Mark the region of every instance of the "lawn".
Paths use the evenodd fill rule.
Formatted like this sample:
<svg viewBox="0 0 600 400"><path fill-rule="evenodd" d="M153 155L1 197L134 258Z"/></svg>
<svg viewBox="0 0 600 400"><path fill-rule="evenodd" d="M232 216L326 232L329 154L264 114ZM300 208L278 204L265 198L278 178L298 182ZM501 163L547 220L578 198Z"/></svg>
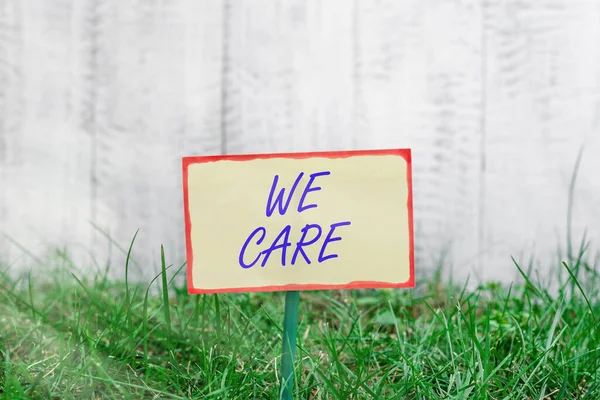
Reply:
<svg viewBox="0 0 600 400"><path fill-rule="evenodd" d="M562 264L562 285L554 292L529 279L530 274L508 258L507 267L521 270L525 284L506 287L492 283L470 290L438 280L423 282L414 290L323 291L301 293L297 357L295 399L600 399L600 325L599 278L593 267L581 261ZM163 273L144 285L110 280L104 272L85 279L68 268L52 266L57 272L27 279L14 279L1 275L0 330L0 391L6 399L128 399L157 398L172 399L277 399L280 391L280 358L284 293L267 293L220 295L188 295L183 279L174 279L183 270L163 265Z"/></svg>

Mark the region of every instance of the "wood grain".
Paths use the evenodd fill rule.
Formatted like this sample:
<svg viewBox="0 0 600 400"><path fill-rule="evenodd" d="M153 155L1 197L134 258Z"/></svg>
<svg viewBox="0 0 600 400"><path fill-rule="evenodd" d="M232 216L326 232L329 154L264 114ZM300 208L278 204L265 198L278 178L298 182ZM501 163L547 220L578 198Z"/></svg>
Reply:
<svg viewBox="0 0 600 400"><path fill-rule="evenodd" d="M8 256L9 242L5 236L10 214L8 200L8 196L12 183L9 179L11 175L11 168L15 161L13 157L16 138L21 130L22 116L22 102L21 98L22 92L21 35L21 10L20 1L15 0L6 2L0 10L0 89L0 138L0 221L2 225L0 232L0 262L9 263Z"/></svg>
<svg viewBox="0 0 600 400"><path fill-rule="evenodd" d="M223 5L216 1L198 3L194 1L157 3L153 2L132 2L127 5L119 1L115 1L105 7L102 31L106 40L99 44L100 59L96 71L98 78L107 77L106 84L95 86L103 88L102 97L96 98L99 115L97 127L99 131L96 162L98 222L118 244L127 245L139 228L133 254L146 275L158 271L160 244L164 245L167 257L179 266L185 261L181 183L181 156L193 154L219 153L220 147L220 97ZM113 253L112 261L122 273L124 262L123 253Z"/></svg>
<svg viewBox="0 0 600 400"><path fill-rule="evenodd" d="M352 31L353 14L351 4L311 0L303 1L293 0L274 3L270 1L246 2L234 2L228 7L227 40L225 59L226 77L224 84L224 133L227 141L226 151L230 153L251 152L325 150L348 149L353 147L352 123L353 91L353 58Z"/></svg>
<svg viewBox="0 0 600 400"><path fill-rule="evenodd" d="M47 2L43 1L11 2L3 3L4 14L11 33L10 39L2 40L9 73L6 86L1 89L7 105L3 131L6 148L2 164L5 208L5 219L2 224L11 261L19 259L29 266L44 258L53 254L53 249L68 246L73 257L82 259L90 250L90 232L88 222L90 216L89 139L81 136L73 114L72 90L74 82L72 76L74 53L70 27L73 10L69 1Z"/></svg>
<svg viewBox="0 0 600 400"><path fill-rule="evenodd" d="M481 55L480 51L481 11L475 2L368 1L357 0L356 101L356 133L359 147L413 147L413 157L416 251L418 270L425 269L430 272L441 262L446 264L447 272L465 275L476 270L476 257L478 253L477 227L480 222L478 212L480 150L481 91Z"/></svg>
<svg viewBox="0 0 600 400"><path fill-rule="evenodd" d="M511 267L510 255L526 265L532 256L538 260L533 264L542 271L558 266L557 246L566 254L567 213L569 185L579 149L585 147L583 158L577 181L572 225L574 246L578 249L584 229L589 228L589 238L598 240L600 185L596 177L600 167L600 162L595 155L600 149L598 120L600 88L600 24L597 2L587 1L554 1L530 2L511 1L491 3L488 10L488 128L486 152L486 279L506 279L517 271Z"/></svg>
<svg viewBox="0 0 600 400"><path fill-rule="evenodd" d="M99 266L110 260L117 276L123 273L124 256L94 226L106 231L120 247L127 247L136 230L140 230L134 253L142 275L149 277L156 270L160 244L165 244L170 264L184 262L180 158L185 155L409 147L413 149L417 271L432 271L441 261L457 279L512 279L516 274L509 255L526 264L530 253L538 257L542 272L557 264L556 247L566 254L569 185L579 149L585 147L575 187L570 236L576 249L584 232L594 243L600 241L600 158L600 13L600 3L593 0L354 0L350 1L294 0L273 1L197 0L3 0L0 4L0 254L18 272L48 256L55 247L67 246L74 261L85 270L95 266L88 253L93 253Z"/></svg>

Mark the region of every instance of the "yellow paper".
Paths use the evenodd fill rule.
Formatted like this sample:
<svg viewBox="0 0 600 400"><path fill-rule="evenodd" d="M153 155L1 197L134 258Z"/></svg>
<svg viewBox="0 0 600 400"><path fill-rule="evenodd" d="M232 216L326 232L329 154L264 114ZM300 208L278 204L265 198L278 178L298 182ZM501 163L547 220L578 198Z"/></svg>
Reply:
<svg viewBox="0 0 600 400"><path fill-rule="evenodd" d="M412 287L414 283L412 240L412 207L410 173L410 153L376 152L344 152L345 157L335 157L336 153L299 157L293 154L251 159L230 157L220 159L194 158L184 159L184 185L186 192L186 227L188 234L189 292L257 291L371 287ZM280 215L280 205L285 206L295 181L296 185L284 214ZM278 243L283 246L265 254L283 230ZM282 204L276 202L277 196L283 188ZM267 208L273 211L269 217Z"/></svg>

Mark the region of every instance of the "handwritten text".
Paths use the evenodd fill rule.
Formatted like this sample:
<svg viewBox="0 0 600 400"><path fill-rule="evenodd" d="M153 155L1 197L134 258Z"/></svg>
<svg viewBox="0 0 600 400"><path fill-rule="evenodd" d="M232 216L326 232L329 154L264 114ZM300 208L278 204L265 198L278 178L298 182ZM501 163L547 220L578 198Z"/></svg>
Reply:
<svg viewBox="0 0 600 400"><path fill-rule="evenodd" d="M239 255L239 265L245 269L251 268L260 262L261 267L265 266L274 252L281 251L281 266L286 266L290 255L289 265L295 265L300 256L308 265L312 262L305 251L307 247L314 245L323 237L316 262L320 263L339 257L336 253L327 254L327 246L334 242L343 240L335 230L352 224L349 220L331 224L324 229L317 223L309 223L300 229L301 237L294 245L290 241L291 225L286 225L275 237L272 241L267 241L269 233L265 227L259 226L251 232L242 246ZM279 176L275 175L266 203L265 214L267 218L272 218L276 208L280 216L286 215L293 197L305 175L302 171L294 181L285 200L286 188L281 188L276 195ZM301 213L319 206L315 203L307 204L307 197L310 193L322 190L315 182L318 178L330 175L331 171L321 171L309 175L308 181L300 197L296 211ZM257 251L256 247L262 250Z"/></svg>

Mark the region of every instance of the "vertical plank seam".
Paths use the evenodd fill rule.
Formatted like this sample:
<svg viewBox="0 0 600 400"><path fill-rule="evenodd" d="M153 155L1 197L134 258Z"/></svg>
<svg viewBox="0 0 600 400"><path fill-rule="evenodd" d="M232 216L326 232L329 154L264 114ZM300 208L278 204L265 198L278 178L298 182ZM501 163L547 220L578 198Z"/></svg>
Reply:
<svg viewBox="0 0 600 400"><path fill-rule="evenodd" d="M89 90L90 99L87 129L90 136L90 218L93 225L97 227L97 194L98 190L97 161L97 137L98 133L97 124L97 85L98 55L99 49L98 30L100 16L98 0L92 0L90 7L90 14L89 18L90 28L90 48L89 71L90 75ZM94 228L90 237L91 243L91 248L94 248L96 239L96 229Z"/></svg>
<svg viewBox="0 0 600 400"><path fill-rule="evenodd" d="M20 165L11 148L11 139L13 144L17 142L23 125L23 88L22 84L23 70L21 53L23 48L23 37L22 26L24 22L21 3L17 1L9 4L7 8L12 6L14 20L10 21L5 8L3 16L4 23L0 22L0 31L4 30L2 45L4 50L0 52L0 68L5 68L4 82L6 85L0 86L0 90L4 89L3 95L4 100L0 115L0 163L4 164L4 168L0 168L0 223L2 227L0 234L4 240L0 242L0 262L4 261L9 262L9 248L8 241L10 241L8 220L10 215L10 209L8 196L10 185L8 168L12 165ZM16 85L14 102L11 107L11 92L7 89L12 81ZM11 47L14 51L13 58L11 62Z"/></svg>
<svg viewBox="0 0 600 400"><path fill-rule="evenodd" d="M353 54L354 58L353 69L353 119L352 146L356 149L359 143L358 136L361 132L358 130L360 129L359 103L360 92L361 88L359 75L360 73L360 59L361 51L359 39L360 37L360 30L359 0L354 0L352 3L353 11L352 9L353 19Z"/></svg>
<svg viewBox="0 0 600 400"><path fill-rule="evenodd" d="M0 70L0 224L4 225L8 223L7 218L8 212L6 211L7 205L6 194L8 190L7 186L6 171L8 167L8 135L6 131L8 130L6 121L8 113L8 99L9 94L7 90L2 88L8 87L8 72L3 75ZM10 62L5 46L7 46L4 42L7 36L4 32L9 21L4 22L4 13L0 12L0 68L6 68L8 71ZM2 253L8 251L4 246L4 241L0 241L0 257L2 257ZM0 234L6 235L6 232L0 232ZM5 261L0 258L0 262Z"/></svg>
<svg viewBox="0 0 600 400"><path fill-rule="evenodd" d="M230 0L224 0L223 4L222 29L222 40L221 71L221 100L220 98L221 104L220 139L220 151L223 155L227 154L228 142L227 134L228 134L228 107L229 97L228 88L230 77L229 41L230 37L229 33L230 11L231 7Z"/></svg>
<svg viewBox="0 0 600 400"><path fill-rule="evenodd" d="M487 28L487 18L487 0L482 0L481 13L481 45L480 94L480 146L479 150L480 154L479 172L478 221L478 263L477 270L480 275L482 280L485 278L485 231L485 200L486 196L485 179L486 166L487 112L487 36L486 32Z"/></svg>

